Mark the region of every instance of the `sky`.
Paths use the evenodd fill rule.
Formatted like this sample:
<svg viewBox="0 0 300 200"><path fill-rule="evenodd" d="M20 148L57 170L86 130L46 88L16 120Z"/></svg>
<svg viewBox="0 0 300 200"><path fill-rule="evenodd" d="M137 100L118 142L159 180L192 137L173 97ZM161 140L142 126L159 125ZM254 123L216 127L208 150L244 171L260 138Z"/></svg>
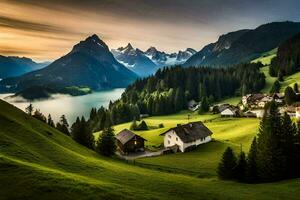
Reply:
<svg viewBox="0 0 300 200"><path fill-rule="evenodd" d="M144 50L154 45L157 49L168 52L175 52L189 47L199 50L205 45L216 41L220 35L234 30L253 28L265 23L276 21L300 21L300 0L294 0L53 0L49 1L39 0L0 0L0 55L13 55L30 57L37 61L49 61L54 60L69 52L76 43L95 33L111 48L117 48L130 42L134 47Z"/></svg>

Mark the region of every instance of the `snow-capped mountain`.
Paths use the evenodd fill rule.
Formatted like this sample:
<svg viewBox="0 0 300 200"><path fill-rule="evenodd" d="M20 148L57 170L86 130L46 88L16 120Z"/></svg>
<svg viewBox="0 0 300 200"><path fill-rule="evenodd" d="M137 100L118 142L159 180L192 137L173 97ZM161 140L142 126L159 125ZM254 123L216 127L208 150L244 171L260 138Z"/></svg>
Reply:
<svg viewBox="0 0 300 200"><path fill-rule="evenodd" d="M130 43L125 47L121 47L112 51L116 59L121 63L136 73L141 76L145 76L153 74L158 68L166 66L170 66L182 64L197 52L193 49L189 48L184 51L180 51L177 53L171 53L169 54L158 50L154 47L150 47L147 51L144 52L138 49L134 49Z"/></svg>
<svg viewBox="0 0 300 200"><path fill-rule="evenodd" d="M188 48L184 51L180 51L177 53L171 53L169 54L162 51L157 50L155 47L150 47L144 54L160 67L167 66L169 66L181 64L183 63L196 53L196 52L194 49L190 48Z"/></svg>
<svg viewBox="0 0 300 200"><path fill-rule="evenodd" d="M145 56L144 52L138 49L134 49L130 43L125 47L121 47L115 50L111 50L116 59L122 64L137 74L142 77L150 75L154 73L158 68L158 66L153 62L146 56Z"/></svg>

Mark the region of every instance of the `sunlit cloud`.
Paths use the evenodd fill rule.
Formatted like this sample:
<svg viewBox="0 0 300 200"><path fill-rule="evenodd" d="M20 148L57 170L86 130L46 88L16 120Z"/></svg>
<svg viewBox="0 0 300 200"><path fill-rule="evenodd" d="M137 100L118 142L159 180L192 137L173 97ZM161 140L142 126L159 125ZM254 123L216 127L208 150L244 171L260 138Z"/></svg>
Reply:
<svg viewBox="0 0 300 200"><path fill-rule="evenodd" d="M204 45L216 40L220 34L239 29L253 28L263 23L282 20L300 21L299 11L300 3L296 0L261 0L256 2L243 0L188 0L154 0L85 0L54 0L48 1L26 0L0 0L0 54L9 55L29 56L37 60L54 60L71 50L72 46L89 35L96 33L112 48L123 46L130 42L136 47L144 50L151 46L155 46L164 51L171 52L190 47L200 50Z"/></svg>

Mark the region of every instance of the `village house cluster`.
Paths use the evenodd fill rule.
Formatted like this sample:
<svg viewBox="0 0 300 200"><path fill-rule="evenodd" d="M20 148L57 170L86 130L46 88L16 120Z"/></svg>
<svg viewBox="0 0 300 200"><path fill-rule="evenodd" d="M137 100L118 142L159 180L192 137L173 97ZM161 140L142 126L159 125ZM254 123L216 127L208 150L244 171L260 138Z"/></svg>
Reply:
<svg viewBox="0 0 300 200"><path fill-rule="evenodd" d="M289 106L285 104L284 99L284 95L280 93L276 93L272 95L260 93L256 93L258 94L248 94L242 97L241 102L237 105L236 106L224 103L225 104L217 104L213 106L210 108L211 112L215 113L220 113L222 117L245 117L262 118L264 114L264 109L266 104L274 100L279 106L279 112L283 115L285 112L292 117L296 117L298 120L300 117L300 109L299 105L295 104Z"/></svg>
<svg viewBox="0 0 300 200"><path fill-rule="evenodd" d="M231 105L227 103L217 104L210 107L210 111L215 114L221 114L222 117L243 117L262 118L264 114L264 109L266 104L274 100L279 106L279 111L281 114L288 113L292 117L300 118L300 108L296 105L286 106L284 100L284 94L276 93L272 95L260 93L256 94L248 94L243 97L238 105ZM171 128L159 135L163 137L163 144L164 148L161 153L170 152L185 152L193 150L198 146L212 141L212 132L200 121L198 122L191 122L183 125L179 124L175 127ZM121 154L126 155L136 152L145 152L145 142L147 140L127 129L124 129L116 135L117 145L118 150ZM196 111L199 107L199 103L193 100L189 101L187 106L189 110ZM148 116L142 116L147 118Z"/></svg>

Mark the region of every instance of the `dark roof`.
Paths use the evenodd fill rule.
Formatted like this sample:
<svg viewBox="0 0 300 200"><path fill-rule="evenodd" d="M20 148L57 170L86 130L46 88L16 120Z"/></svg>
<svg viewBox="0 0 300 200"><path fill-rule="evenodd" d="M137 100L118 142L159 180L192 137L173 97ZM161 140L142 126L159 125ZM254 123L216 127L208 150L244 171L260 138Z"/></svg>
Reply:
<svg viewBox="0 0 300 200"><path fill-rule="evenodd" d="M172 128L161 134L159 135L163 135L172 130L175 132L176 132L177 136L185 143L192 142L201 138L204 138L213 134L203 123L199 121L200 122L192 122L184 125L180 125L174 128Z"/></svg>
<svg viewBox="0 0 300 200"><path fill-rule="evenodd" d="M146 139L142 138L142 137L135 134L131 131L127 129L124 129L115 136L117 140L119 140L122 144L126 144L129 141L135 137L138 137L146 141Z"/></svg>

